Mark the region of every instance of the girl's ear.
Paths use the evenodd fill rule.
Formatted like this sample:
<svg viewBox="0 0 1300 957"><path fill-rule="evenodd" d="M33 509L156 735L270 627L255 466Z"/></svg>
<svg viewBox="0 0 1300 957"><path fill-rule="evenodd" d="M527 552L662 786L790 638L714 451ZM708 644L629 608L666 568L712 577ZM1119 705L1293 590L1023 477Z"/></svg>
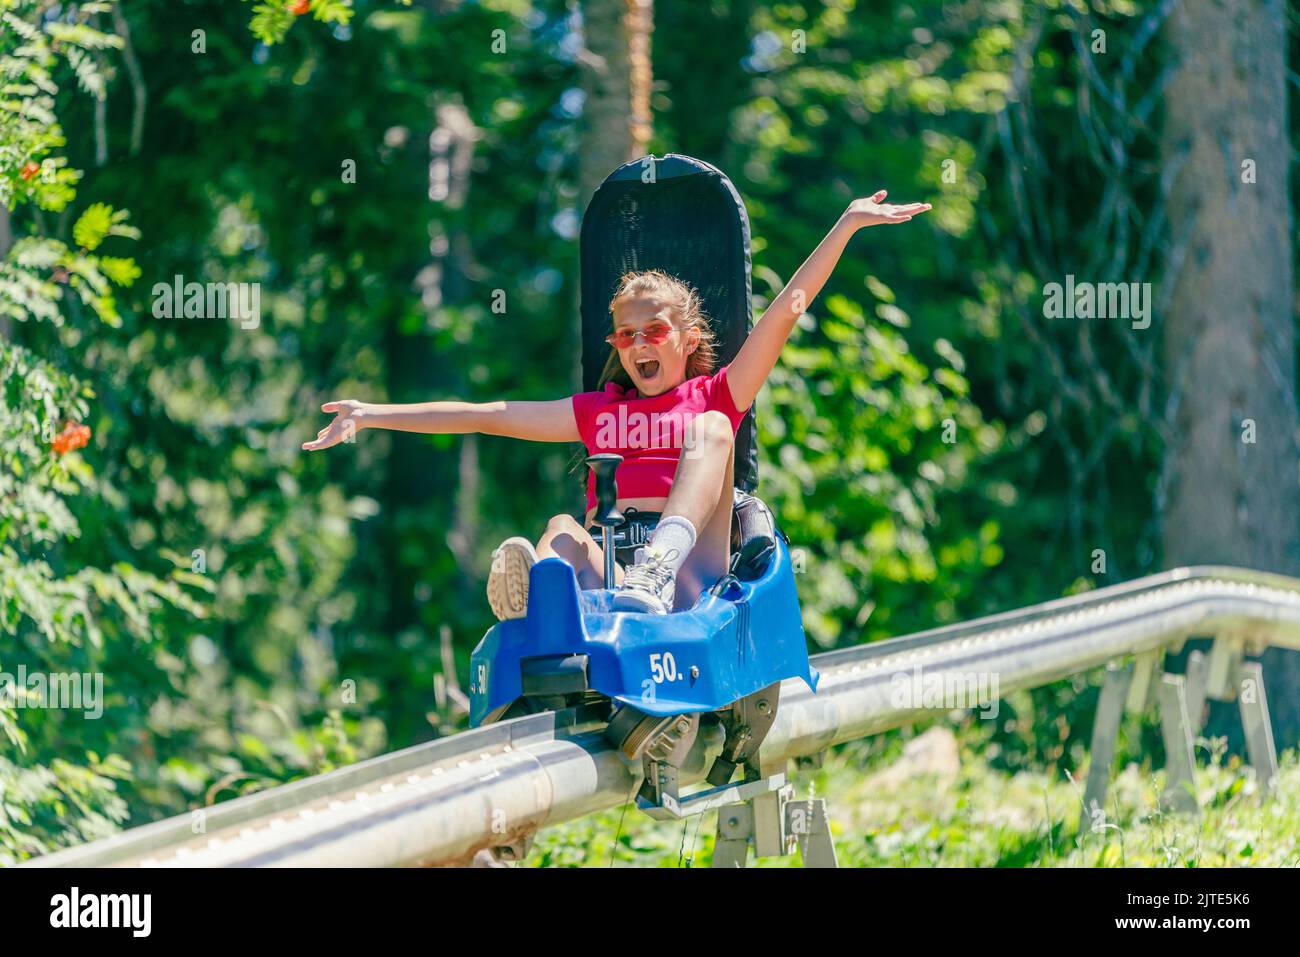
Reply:
<svg viewBox="0 0 1300 957"><path fill-rule="evenodd" d="M688 330L687 355L692 354L697 348L701 337L701 333L699 327L692 327Z"/></svg>

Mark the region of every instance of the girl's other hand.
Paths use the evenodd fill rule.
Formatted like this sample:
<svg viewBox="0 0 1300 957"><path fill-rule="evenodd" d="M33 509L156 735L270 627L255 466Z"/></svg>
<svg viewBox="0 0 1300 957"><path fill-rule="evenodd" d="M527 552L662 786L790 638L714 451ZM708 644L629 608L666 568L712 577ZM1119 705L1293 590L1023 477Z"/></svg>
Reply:
<svg viewBox="0 0 1300 957"><path fill-rule="evenodd" d="M878 191L870 197L854 200L846 211L845 216L858 228L880 224L895 224L909 221L913 216L931 209L931 203L915 203L903 205L883 204L888 192L882 189Z"/></svg>
<svg viewBox="0 0 1300 957"><path fill-rule="evenodd" d="M356 433L361 430L366 407L364 403L353 400L338 400L325 403L321 407L323 412L336 412L336 418L319 432L316 440L302 443L302 449L312 451L328 448L342 442L354 442Z"/></svg>

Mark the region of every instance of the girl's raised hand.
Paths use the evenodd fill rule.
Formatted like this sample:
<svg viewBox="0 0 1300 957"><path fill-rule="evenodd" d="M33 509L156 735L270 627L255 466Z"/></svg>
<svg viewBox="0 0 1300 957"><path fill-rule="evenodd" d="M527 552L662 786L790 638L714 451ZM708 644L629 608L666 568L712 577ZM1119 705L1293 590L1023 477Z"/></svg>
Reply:
<svg viewBox="0 0 1300 957"><path fill-rule="evenodd" d="M356 434L362 427L361 421L364 412L365 404L354 400L338 400L325 403L321 407L323 412L336 412L336 418L319 432L316 440L302 443L302 449L312 451L328 448L341 442L352 442Z"/></svg>
<svg viewBox="0 0 1300 957"><path fill-rule="evenodd" d="M878 191L870 197L854 200L849 206L844 215L858 228L880 224L895 224L909 221L913 216L931 209L931 203L915 203L903 205L883 204L888 192L882 189Z"/></svg>

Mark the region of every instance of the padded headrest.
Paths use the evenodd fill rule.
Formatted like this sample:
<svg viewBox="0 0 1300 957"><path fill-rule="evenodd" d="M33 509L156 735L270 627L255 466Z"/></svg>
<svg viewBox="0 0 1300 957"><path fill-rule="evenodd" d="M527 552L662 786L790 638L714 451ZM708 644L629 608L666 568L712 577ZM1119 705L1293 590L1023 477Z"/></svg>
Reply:
<svg viewBox="0 0 1300 957"><path fill-rule="evenodd" d="M777 531L774 518L769 507L755 496L736 490L733 494L733 512L731 574L741 581L752 581L762 576L776 551L776 541Z"/></svg>
<svg viewBox="0 0 1300 957"><path fill-rule="evenodd" d="M714 166L690 157L671 153L661 158L650 156L624 164L607 177L591 199L583 219L580 243L583 390L593 392L612 348L603 340L613 328L608 305L622 276L629 271L658 268L696 288L719 343L718 367L731 362L752 327L750 232L745 206L730 180ZM757 450L754 408L750 408L738 431L734 464L736 488L751 492L757 484Z"/></svg>

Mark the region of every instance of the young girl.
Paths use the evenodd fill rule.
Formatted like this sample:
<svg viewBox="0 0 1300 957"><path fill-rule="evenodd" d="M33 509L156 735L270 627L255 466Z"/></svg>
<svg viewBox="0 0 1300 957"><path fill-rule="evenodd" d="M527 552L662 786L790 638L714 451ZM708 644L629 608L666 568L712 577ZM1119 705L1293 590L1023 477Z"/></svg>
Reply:
<svg viewBox="0 0 1300 957"><path fill-rule="evenodd" d="M662 513L645 549L627 570L616 565L620 588L614 602L616 609L659 614L688 606L728 569L733 493L733 443L741 421L776 362L803 308L818 295L854 232L866 226L906 222L931 204L881 205L887 194L883 189L867 199L855 200L762 316L731 363L714 372L714 341L695 292L673 277L655 270L626 274L609 306L613 317L612 350L602 378L603 390L551 401L501 401L478 404L450 401L385 406L344 399L323 404L322 411L337 415L303 450L325 449L366 428L380 428L425 433L480 433L551 442L583 442L590 453L617 452L625 458L617 470L618 509ZM574 566L581 588L602 587L604 554L589 528L595 509L594 477L589 476L585 524L566 514L553 517L535 547L527 538L509 538L494 553L488 584L489 603L499 619L521 617L526 613L529 569L540 557L559 556Z"/></svg>

